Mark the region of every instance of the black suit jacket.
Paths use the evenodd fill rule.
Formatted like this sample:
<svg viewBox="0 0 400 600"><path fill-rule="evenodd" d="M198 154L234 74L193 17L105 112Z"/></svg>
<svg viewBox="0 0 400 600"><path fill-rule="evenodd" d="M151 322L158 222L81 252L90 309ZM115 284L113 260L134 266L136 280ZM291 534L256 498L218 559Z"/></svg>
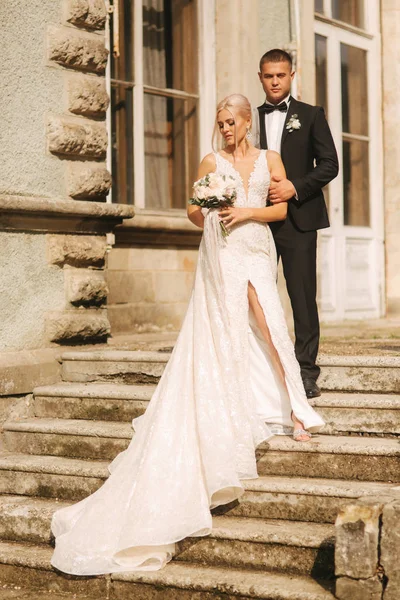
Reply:
<svg viewBox="0 0 400 600"><path fill-rule="evenodd" d="M329 219L322 188L338 175L338 159L333 139L322 107L309 105L291 98L283 130L281 144L281 157L286 170L287 177L293 184L297 191L298 201L294 198L288 202L288 212L296 227L302 231L314 231L318 229L329 227ZM260 148L267 149L267 143L264 114L260 112L259 106L260 130ZM302 126L290 132L286 126L292 115L296 115Z"/></svg>

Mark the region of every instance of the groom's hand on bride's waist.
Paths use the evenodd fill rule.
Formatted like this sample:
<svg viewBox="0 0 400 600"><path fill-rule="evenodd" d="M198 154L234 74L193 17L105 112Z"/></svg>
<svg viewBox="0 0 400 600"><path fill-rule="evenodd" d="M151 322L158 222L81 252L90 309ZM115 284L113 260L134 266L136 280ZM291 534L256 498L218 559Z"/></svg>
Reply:
<svg viewBox="0 0 400 600"><path fill-rule="evenodd" d="M269 191L268 199L272 204L276 204L280 202L286 202L293 198L297 196L296 190L292 182L285 178L278 177L276 176L272 176Z"/></svg>

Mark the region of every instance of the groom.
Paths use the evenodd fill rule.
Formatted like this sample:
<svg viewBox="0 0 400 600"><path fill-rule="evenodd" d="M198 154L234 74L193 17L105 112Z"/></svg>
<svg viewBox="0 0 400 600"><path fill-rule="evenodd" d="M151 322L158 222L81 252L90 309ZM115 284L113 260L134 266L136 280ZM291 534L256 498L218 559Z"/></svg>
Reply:
<svg viewBox="0 0 400 600"><path fill-rule="evenodd" d="M256 110L253 116L253 131L259 138L259 148L279 151L286 170L286 179L270 181L269 203L288 202L288 215L285 221L270 224L274 237L278 255L281 259L288 292L292 306L295 330L295 351L301 370L305 391L308 398L317 397L321 393L316 381L321 371L316 364L319 342L319 323L316 299L316 262L317 230L330 226L322 188L338 175L338 159L331 133L322 108L298 101L289 95L294 74L290 55L283 50L273 49L264 54L260 61L259 79L266 95L266 102Z"/></svg>

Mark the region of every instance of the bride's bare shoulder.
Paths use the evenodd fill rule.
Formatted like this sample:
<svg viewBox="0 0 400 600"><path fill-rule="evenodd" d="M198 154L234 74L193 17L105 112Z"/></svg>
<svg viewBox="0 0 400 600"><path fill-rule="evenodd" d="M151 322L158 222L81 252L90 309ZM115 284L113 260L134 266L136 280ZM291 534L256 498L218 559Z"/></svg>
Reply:
<svg viewBox="0 0 400 600"><path fill-rule="evenodd" d="M268 164L273 163L281 160L281 157L279 153L275 151L271 150L267 150L266 153L266 157Z"/></svg>
<svg viewBox="0 0 400 600"><path fill-rule="evenodd" d="M204 156L200 164L202 165L213 166L215 169L216 161L215 154L212 152Z"/></svg>
<svg viewBox="0 0 400 600"><path fill-rule="evenodd" d="M213 172L216 170L216 159L214 153L210 153L205 156L204 157L201 162L199 168L199 177L202 177L208 173Z"/></svg>

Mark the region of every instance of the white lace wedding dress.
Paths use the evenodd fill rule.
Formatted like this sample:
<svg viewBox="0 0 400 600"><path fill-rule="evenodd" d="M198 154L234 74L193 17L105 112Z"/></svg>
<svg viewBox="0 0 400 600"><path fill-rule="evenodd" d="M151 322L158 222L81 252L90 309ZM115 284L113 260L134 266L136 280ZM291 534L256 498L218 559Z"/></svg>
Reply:
<svg viewBox="0 0 400 600"><path fill-rule="evenodd" d="M210 210L206 216L192 295L181 331L169 362L144 416L134 421L135 434L129 448L117 456L110 467L111 476L99 490L79 503L59 510L54 515L51 527L57 541L51 564L63 572L79 575L92 575L131 570L155 570L161 568L172 558L176 542L188 536L206 536L212 529L210 508L230 502L243 494L241 479L257 478L255 450L260 443L291 427L291 409L310 431L317 431L324 422L308 404L303 389L300 371L288 333L276 285L276 254L272 235L267 224L248 222L237 225L225 241L221 235L217 212ZM216 172L235 177L239 184L236 206L265 207L269 181L265 151L261 151L249 180L247 197L241 176L226 159L216 153ZM287 391L270 360L268 348L249 319L248 298L248 281L254 286L285 373Z"/></svg>

